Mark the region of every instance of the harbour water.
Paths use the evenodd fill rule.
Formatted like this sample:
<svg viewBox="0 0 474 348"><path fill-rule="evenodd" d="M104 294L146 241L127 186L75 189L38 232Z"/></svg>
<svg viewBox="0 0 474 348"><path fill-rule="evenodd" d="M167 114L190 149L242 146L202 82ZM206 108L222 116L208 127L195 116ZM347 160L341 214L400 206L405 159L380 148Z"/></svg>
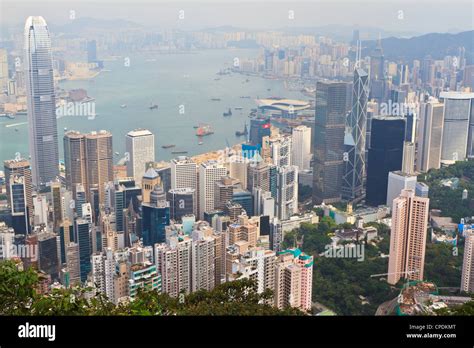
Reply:
<svg viewBox="0 0 474 348"><path fill-rule="evenodd" d="M123 156L125 149L125 134L131 130L138 128L146 128L155 134L156 160L168 160L176 156L171 151L187 151L190 156L205 152L223 148L245 140L235 136L235 131L243 129L245 123L249 124L249 111L256 106L254 99L275 96L307 99L298 92L288 91L282 81L265 79L258 77L248 77L240 74L220 75L215 74L222 69L231 67L236 57L241 60L256 56L259 50L201 50L194 54L164 54L142 53L105 62L105 70L93 79L60 82L60 87L66 90L81 88L86 89L89 96L95 99L95 117L79 116L64 116L58 119L58 127L60 158L63 158L63 140L64 128L85 132L104 129L112 132L114 151L120 153L116 160ZM15 158L15 152L20 152L21 156L28 157L28 137L27 116L18 116L14 120L4 117L0 118L0 160ZM214 134L200 138L195 135L196 131L193 127L201 123L211 124ZM223 112L232 109L232 116L223 117ZM163 149L161 145L175 144L175 148ZM158 109L150 109L151 104L158 104ZM250 100L240 96L251 96Z"/></svg>

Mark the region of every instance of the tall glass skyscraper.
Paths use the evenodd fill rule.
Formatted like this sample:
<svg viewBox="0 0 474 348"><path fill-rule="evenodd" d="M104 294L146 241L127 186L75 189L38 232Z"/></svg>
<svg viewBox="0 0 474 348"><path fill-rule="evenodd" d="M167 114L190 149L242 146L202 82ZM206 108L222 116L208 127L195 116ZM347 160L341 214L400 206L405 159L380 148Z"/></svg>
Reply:
<svg viewBox="0 0 474 348"><path fill-rule="evenodd" d="M350 84L345 82L333 82L319 81L316 87L315 126L314 146L313 187L313 203L316 204L338 202L341 198L341 193L342 179L344 171L344 139L346 115L350 108Z"/></svg>
<svg viewBox="0 0 474 348"><path fill-rule="evenodd" d="M33 185L42 186L55 179L59 174L58 163L58 139L56 118L51 41L46 21L41 16L31 16L26 20L24 32L25 64L24 64L26 79L28 110L29 140Z"/></svg>
<svg viewBox="0 0 474 348"><path fill-rule="evenodd" d="M354 70L354 81L352 95L352 108L350 113L347 118L346 127L346 132L344 142L346 149L343 159L345 163L344 177L342 183L342 197L350 201L358 201L366 195L364 191L366 176L366 143L367 121L367 105L369 89L368 86L368 75L361 67Z"/></svg>

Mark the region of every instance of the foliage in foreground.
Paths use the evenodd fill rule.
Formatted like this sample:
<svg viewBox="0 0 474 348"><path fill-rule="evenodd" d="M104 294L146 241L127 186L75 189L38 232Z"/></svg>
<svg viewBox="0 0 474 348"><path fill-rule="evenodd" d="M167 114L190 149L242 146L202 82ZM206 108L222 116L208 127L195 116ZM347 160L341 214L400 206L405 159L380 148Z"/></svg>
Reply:
<svg viewBox="0 0 474 348"><path fill-rule="evenodd" d="M50 315L54 316L69 315L85 316L94 315L102 316L111 315L201 315L242 315L303 315L298 309L288 308L281 310L275 307L263 303L272 297L271 290L258 294L255 282L247 279L222 284L210 291L203 290L173 298L168 295L150 291L139 291L134 301L125 304L115 305L109 301L102 295L96 295L87 300L87 295L91 289L80 288L68 289L56 289L48 295L42 295L37 293L39 277L36 271L30 268L23 271L18 270L16 264L11 261L1 261L0 266L0 315Z"/></svg>

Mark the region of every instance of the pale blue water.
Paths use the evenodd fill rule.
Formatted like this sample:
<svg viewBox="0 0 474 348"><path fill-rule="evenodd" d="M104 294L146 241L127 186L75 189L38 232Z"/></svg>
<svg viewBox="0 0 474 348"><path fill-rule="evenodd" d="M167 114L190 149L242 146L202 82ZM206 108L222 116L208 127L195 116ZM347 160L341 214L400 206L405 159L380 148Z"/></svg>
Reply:
<svg viewBox="0 0 474 348"><path fill-rule="evenodd" d="M102 73L93 80L62 82L59 87L66 89L83 88L87 90L89 96L95 98L97 115L93 121L83 116L68 116L58 119L58 127L60 158L63 158L63 141L64 128L86 132L103 129L112 131L114 150L123 154L125 150L125 134L131 130L138 128L146 128L155 134L155 143L157 160L168 160L177 156L170 151L185 150L191 155L224 148L228 142L231 146L245 139L235 137L235 131L243 129L245 122L249 123L248 115L251 109L256 107L254 99L258 97L279 96L302 98L300 93L287 91L282 81L268 80L256 77L248 77L250 81L245 83L247 77L237 74L219 76L215 73L223 68L232 66L234 57L244 59L258 55L258 50L207 50L194 54L154 55L150 53L130 56L130 67L124 67L124 58L105 62L105 68L112 71ZM6 125L26 122L26 116L20 116L13 120L0 117L0 160L14 158L16 152L20 152L23 156L28 156L28 140L27 123L7 128ZM192 126L201 122L212 124L215 134L202 138L203 145L198 145L199 140ZM233 113L232 117L223 117L222 113L230 107ZM166 150L160 147L166 144L176 144L175 148ZM148 108L151 102L158 104L160 108L153 110ZM179 105L184 105L185 114L179 114ZM251 96L253 99L241 99L240 96ZM221 101L210 101L211 98L221 98ZM240 112L233 107L244 107ZM127 108L121 108L120 104L127 104Z"/></svg>

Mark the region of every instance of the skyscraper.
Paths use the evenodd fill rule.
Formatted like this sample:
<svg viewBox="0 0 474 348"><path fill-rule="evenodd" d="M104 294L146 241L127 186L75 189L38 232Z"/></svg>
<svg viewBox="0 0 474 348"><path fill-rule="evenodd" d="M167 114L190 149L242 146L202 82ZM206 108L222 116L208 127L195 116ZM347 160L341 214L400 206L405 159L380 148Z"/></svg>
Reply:
<svg viewBox="0 0 474 348"><path fill-rule="evenodd" d="M32 189L32 176L30 164L28 160L24 159L16 159L14 160L8 160L4 161L4 170L6 191L8 203L12 208L12 203L10 189L10 182L11 178L16 177L21 177L24 185L26 203L26 207L28 210L28 216L30 224L33 224L34 210L33 206Z"/></svg>
<svg viewBox="0 0 474 348"><path fill-rule="evenodd" d="M103 204L105 195L104 186L105 183L113 180L113 159L112 136L110 132L103 130L96 132L95 131L85 135L86 153L87 181L87 187L89 195L88 199L90 199L90 192L94 189L98 191L99 202Z"/></svg>
<svg viewBox="0 0 474 348"><path fill-rule="evenodd" d="M311 153L311 128L304 126L299 126L292 129L292 164L298 167L300 171L310 169Z"/></svg>
<svg viewBox="0 0 474 348"><path fill-rule="evenodd" d="M127 175L134 178L136 182L141 183L142 178L145 173L147 163L154 162L155 156L154 135L149 130L142 129L131 131L126 135L126 151L129 155L129 160L127 163Z"/></svg>
<svg viewBox="0 0 474 348"><path fill-rule="evenodd" d="M417 143L418 144L417 149L418 149L416 163L417 170L424 173L430 169L439 169L440 165L444 118L444 105L436 100L431 100L420 104L420 114L419 129Z"/></svg>
<svg viewBox="0 0 474 348"><path fill-rule="evenodd" d="M387 282L394 285L402 278L413 280L423 280L424 262L425 256L427 227L429 210L429 199L415 196L414 190L403 190L399 197L395 198L393 202L392 224L390 240L390 249L389 264Z"/></svg>
<svg viewBox="0 0 474 348"><path fill-rule="evenodd" d="M277 180L277 194L275 202L276 212L277 217L282 220L288 220L293 215L298 214L298 168L295 166L284 166L282 167L278 167Z"/></svg>
<svg viewBox="0 0 474 348"><path fill-rule="evenodd" d="M221 178L227 175L227 168L222 164L215 161L202 162L199 168L199 198L200 202L199 206L200 210L200 217L202 220L204 216L204 212L208 212L214 210L214 198L215 182L221 180Z"/></svg>
<svg viewBox="0 0 474 348"><path fill-rule="evenodd" d="M2 92L7 89L9 79L8 68L8 54L6 49L4 48L0 48L0 92Z"/></svg>
<svg viewBox="0 0 474 348"><path fill-rule="evenodd" d="M275 280L275 287L274 304L279 308L284 308L288 306L295 307L307 312L311 309L312 283L313 264L314 264L313 256L306 255L298 249L289 249L281 252L276 265Z"/></svg>
<svg viewBox="0 0 474 348"><path fill-rule="evenodd" d="M249 140L250 144L255 145L262 145L262 138L265 136L270 136L271 132L271 128L270 121L269 119L259 118L255 118L250 120L250 133Z"/></svg>
<svg viewBox="0 0 474 348"><path fill-rule="evenodd" d="M461 291L470 293L474 292L474 232L468 231L465 236L464 256L463 260L461 281L461 285L460 287Z"/></svg>
<svg viewBox="0 0 474 348"><path fill-rule="evenodd" d="M54 180L59 174L58 136L57 131L55 98L51 44L50 36L46 22L43 17L31 16L26 20L24 33L25 65L28 111L29 141L33 184L37 186L43 186L48 182Z"/></svg>
<svg viewBox="0 0 474 348"><path fill-rule="evenodd" d="M87 201L91 201L91 195L92 191L96 191L98 195L99 203L104 203L104 184L113 180L113 158L112 135L109 131L102 130L98 132L94 131L88 134L83 134L76 131L70 131L65 134L64 139L64 149L66 180L66 186L76 191L77 184L82 184L86 191L86 197Z"/></svg>
<svg viewBox="0 0 474 348"><path fill-rule="evenodd" d="M322 81L317 83L316 90L315 124L314 147L313 154L314 158L313 171L313 203L316 204L335 202L341 200L341 189L344 164L343 160L345 121L349 103L348 91L350 84L343 82L330 82Z"/></svg>
<svg viewBox="0 0 474 348"><path fill-rule="evenodd" d="M394 171L401 170L403 157L403 148L405 133L405 122L404 118L392 116L381 116L372 118L371 144L369 149L367 173L366 198L366 204L374 206L382 205L386 203L389 171Z"/></svg>
<svg viewBox="0 0 474 348"><path fill-rule="evenodd" d="M365 194L366 164L366 144L367 122L367 105L369 89L368 86L368 74L362 69L356 68L354 72L354 79L352 95L352 108L347 118L346 133L344 142L346 149L344 156L344 174L342 182L342 197L349 201L357 201L363 198Z"/></svg>
<svg viewBox="0 0 474 348"><path fill-rule="evenodd" d="M172 160L171 161L171 189L184 188L190 188L195 190L195 195L194 199L196 203L197 207L198 214L200 209L199 204L199 192L197 168L197 164L190 158L184 156L180 156Z"/></svg>
<svg viewBox="0 0 474 348"><path fill-rule="evenodd" d="M87 188L86 154L85 137L82 133L75 131L68 131L64 136L63 140L64 148L65 173L66 181L66 188L75 190L77 184L81 184Z"/></svg>
<svg viewBox="0 0 474 348"><path fill-rule="evenodd" d="M474 93L452 92L441 92L440 97L444 102L444 119L441 156L441 161L448 164L452 163L456 161L461 161L468 157L474 159Z"/></svg>
<svg viewBox="0 0 474 348"><path fill-rule="evenodd" d="M183 188L181 189L172 189L167 192L167 200L170 204L170 218L176 221L181 221L182 217L187 215L196 214L195 190L190 188Z"/></svg>

